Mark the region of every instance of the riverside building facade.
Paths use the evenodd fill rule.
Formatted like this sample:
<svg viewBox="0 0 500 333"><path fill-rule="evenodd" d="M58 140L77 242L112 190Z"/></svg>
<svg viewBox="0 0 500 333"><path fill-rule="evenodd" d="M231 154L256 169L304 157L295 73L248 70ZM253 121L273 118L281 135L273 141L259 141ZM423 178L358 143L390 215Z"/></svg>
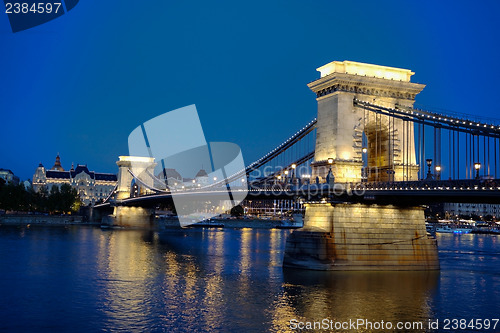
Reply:
<svg viewBox="0 0 500 333"><path fill-rule="evenodd" d="M73 163L70 170L66 171L61 164L59 155L57 155L54 165L51 169L47 169L40 163L33 176L33 190L40 191L44 186L49 192L55 186L59 187L63 184L68 184L77 190L81 200L84 205L91 205L108 197L114 189L117 183L117 178L116 174L95 172L88 169L87 165L79 165L75 168Z"/></svg>

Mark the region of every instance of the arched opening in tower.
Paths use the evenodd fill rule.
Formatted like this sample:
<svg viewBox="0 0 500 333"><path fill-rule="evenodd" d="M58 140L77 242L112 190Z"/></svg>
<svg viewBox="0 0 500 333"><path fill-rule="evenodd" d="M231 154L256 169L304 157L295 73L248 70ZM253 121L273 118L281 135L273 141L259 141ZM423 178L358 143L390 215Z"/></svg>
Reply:
<svg viewBox="0 0 500 333"><path fill-rule="evenodd" d="M382 119L379 118L377 122L370 122L365 125L363 136L363 140L366 144L363 158L364 164L364 171L367 181L392 181L394 176L391 155L391 149L392 151L390 135L391 136L388 125L383 123Z"/></svg>

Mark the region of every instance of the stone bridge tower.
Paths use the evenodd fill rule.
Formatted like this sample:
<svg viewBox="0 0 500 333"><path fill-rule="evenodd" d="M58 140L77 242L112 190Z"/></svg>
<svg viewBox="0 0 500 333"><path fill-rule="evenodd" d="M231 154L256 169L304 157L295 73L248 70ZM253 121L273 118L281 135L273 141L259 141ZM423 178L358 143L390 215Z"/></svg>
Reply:
<svg viewBox="0 0 500 333"><path fill-rule="evenodd" d="M375 181L400 180L417 180L419 167L416 163L414 136L412 123L397 118L366 111L354 103L354 99L390 108L412 106L415 97L425 86L410 82L410 78L414 73L409 70L344 61L330 63L319 68L322 77L308 85L317 94L318 108L316 150L313 165L313 177L325 178L331 169L335 177L335 182L358 182L362 180L362 169L366 160L368 171L367 179ZM332 201L306 203L304 227L288 235L283 264L288 267L322 270L438 270L439 264L436 239L427 234L423 206L384 205L355 203L341 203ZM363 158L363 148L366 148L367 158Z"/></svg>
<svg viewBox="0 0 500 333"><path fill-rule="evenodd" d="M130 197L131 189L131 185L133 177L129 170L133 170L137 176L142 176L148 172L154 175L154 169L156 165L153 158L147 157L125 156L119 156L119 160L115 163L118 165L119 169L117 187L117 194L116 199L118 200L125 199ZM141 177L147 186L153 187L153 179L148 176Z"/></svg>
<svg viewBox="0 0 500 333"><path fill-rule="evenodd" d="M368 181L389 181L418 180L419 167L416 163L413 123L367 111L354 105L353 100L355 99L390 108L413 106L415 96L426 86L410 82L410 78L414 73L409 70L347 61L334 61L317 69L322 74L319 79L308 84L309 88L316 94L318 103L317 130L315 157L313 164L313 178L324 179L331 167L336 182L361 182L363 163L363 154L366 153L367 169L366 175Z"/></svg>

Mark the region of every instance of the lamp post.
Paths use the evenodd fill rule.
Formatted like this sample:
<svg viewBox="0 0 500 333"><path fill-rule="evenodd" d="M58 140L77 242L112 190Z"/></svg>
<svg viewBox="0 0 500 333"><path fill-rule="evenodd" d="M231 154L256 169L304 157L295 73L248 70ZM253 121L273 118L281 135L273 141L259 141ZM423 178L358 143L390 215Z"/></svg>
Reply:
<svg viewBox="0 0 500 333"><path fill-rule="evenodd" d="M367 156L367 151L368 151L367 147L363 147L362 150L362 159L363 163L362 172L362 176L361 174L362 181L367 181L367 163L368 165Z"/></svg>
<svg viewBox="0 0 500 333"><path fill-rule="evenodd" d="M304 184L305 184L309 185L310 181L310 179L311 175L307 174L303 174L305 175L302 175L303 180Z"/></svg>
<svg viewBox="0 0 500 333"><path fill-rule="evenodd" d="M427 175L426 180L432 180L433 178L431 173L432 159L426 159L426 163L428 167L428 171Z"/></svg>
<svg viewBox="0 0 500 333"><path fill-rule="evenodd" d="M334 159L332 158L328 158L327 160L329 167L329 171L331 171L331 169Z"/></svg>
<svg viewBox="0 0 500 333"><path fill-rule="evenodd" d="M479 179L479 171L481 167L481 163L480 162L476 162L475 164L474 162L474 168L476 171L476 177L474 178Z"/></svg>
<svg viewBox="0 0 500 333"><path fill-rule="evenodd" d="M439 180L440 180L441 165L440 167L439 165L435 167L436 173L436 179Z"/></svg>

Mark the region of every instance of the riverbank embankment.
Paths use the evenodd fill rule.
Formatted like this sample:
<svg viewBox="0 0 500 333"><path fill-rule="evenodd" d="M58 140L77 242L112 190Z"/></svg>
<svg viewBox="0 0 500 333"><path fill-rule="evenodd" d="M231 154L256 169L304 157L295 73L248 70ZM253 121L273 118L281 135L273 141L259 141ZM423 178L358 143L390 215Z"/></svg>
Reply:
<svg viewBox="0 0 500 333"><path fill-rule="evenodd" d="M25 214L24 214L7 214L3 215L0 215L0 225L32 225L55 226L78 225L99 225L100 223L84 221L83 216L67 215L58 216L58 215Z"/></svg>

